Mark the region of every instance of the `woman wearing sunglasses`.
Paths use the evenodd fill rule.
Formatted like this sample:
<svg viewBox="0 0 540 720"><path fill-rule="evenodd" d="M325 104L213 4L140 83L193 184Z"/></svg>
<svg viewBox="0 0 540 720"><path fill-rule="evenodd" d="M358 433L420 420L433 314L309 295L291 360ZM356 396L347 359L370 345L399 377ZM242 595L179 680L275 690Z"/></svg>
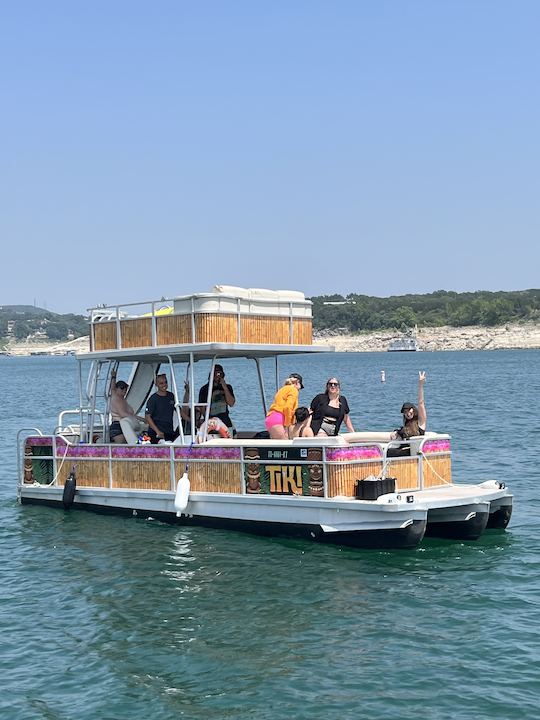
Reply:
<svg viewBox="0 0 540 720"><path fill-rule="evenodd" d="M325 392L319 394L312 400L311 405L312 415L311 426L315 436L333 436L337 435L343 422L344 422L349 432L355 432L349 414L349 406L346 398L340 393L340 383L337 378L332 377L327 381Z"/></svg>

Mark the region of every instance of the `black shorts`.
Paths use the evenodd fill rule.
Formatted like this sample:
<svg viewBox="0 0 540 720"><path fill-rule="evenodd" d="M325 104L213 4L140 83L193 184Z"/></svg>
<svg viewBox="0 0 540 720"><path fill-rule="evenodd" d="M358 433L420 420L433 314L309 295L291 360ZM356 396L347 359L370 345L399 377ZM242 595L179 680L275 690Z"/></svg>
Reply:
<svg viewBox="0 0 540 720"><path fill-rule="evenodd" d="M119 435L123 434L123 432L119 421L113 421L110 426L109 431L109 437L111 440L115 437Z"/></svg>
<svg viewBox="0 0 540 720"><path fill-rule="evenodd" d="M179 431L174 431L172 432L164 432L164 440L168 442L173 442L179 435ZM156 434L151 427L148 430L148 435L150 438L152 444L157 444L159 440Z"/></svg>

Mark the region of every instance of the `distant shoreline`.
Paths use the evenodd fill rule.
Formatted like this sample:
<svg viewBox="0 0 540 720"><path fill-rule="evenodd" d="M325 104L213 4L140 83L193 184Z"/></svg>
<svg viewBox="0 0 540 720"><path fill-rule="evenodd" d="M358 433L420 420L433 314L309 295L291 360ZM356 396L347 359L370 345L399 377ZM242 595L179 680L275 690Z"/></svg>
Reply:
<svg viewBox="0 0 540 720"><path fill-rule="evenodd" d="M421 351L453 351L515 349L540 349L540 323L526 322L494 327L473 326L461 327L439 327L419 328L416 335ZM354 335L337 330L333 331L314 332L314 345L333 346L339 352L377 352L386 351L391 341L401 336L400 333L382 330ZM6 345L5 354L15 356L28 356L34 354L59 355L76 354L89 352L89 337L85 336L71 341L60 343L53 343L49 341L11 341Z"/></svg>
<svg viewBox="0 0 540 720"><path fill-rule="evenodd" d="M493 327L476 326L456 327L447 326L419 328L416 334L420 349L424 351L456 351L512 349L540 349L540 323L526 322ZM381 330L357 335L343 333L338 331L326 331L314 334L314 343L318 345L334 346L337 351L346 352L373 352L386 351L391 341L402 336L398 332Z"/></svg>
<svg viewBox="0 0 540 720"><path fill-rule="evenodd" d="M66 355L68 354L89 352L89 336L84 336L74 340L57 343L45 340L21 341L10 340L6 345L4 354L11 356L29 356L34 354L41 355Z"/></svg>

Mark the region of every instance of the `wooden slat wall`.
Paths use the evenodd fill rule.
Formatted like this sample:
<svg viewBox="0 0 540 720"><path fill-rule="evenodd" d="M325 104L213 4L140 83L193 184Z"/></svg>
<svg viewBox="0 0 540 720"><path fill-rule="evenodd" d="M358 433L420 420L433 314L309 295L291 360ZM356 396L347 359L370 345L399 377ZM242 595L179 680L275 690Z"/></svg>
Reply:
<svg viewBox="0 0 540 720"><path fill-rule="evenodd" d="M241 463L222 463L216 462L214 463L190 461L188 469L188 473L191 491L226 493L241 493L242 483ZM180 477L184 470L185 462L175 462L175 477Z"/></svg>
<svg viewBox="0 0 540 720"><path fill-rule="evenodd" d="M77 487L92 487L105 488L109 486L109 464L107 460L90 460L78 459L74 462ZM71 467L71 459L69 466L65 463L66 470L65 477L62 477L63 473L61 473L57 480L57 485L63 486ZM63 459L59 458L56 462L61 463Z"/></svg>
<svg viewBox="0 0 540 720"><path fill-rule="evenodd" d="M150 317L142 318L123 320L120 323L122 348L147 347L152 345L152 321Z"/></svg>
<svg viewBox="0 0 540 720"><path fill-rule="evenodd" d="M113 488L119 488L149 490L171 490L170 460L158 461L128 460L124 461L114 460L112 470Z"/></svg>
<svg viewBox="0 0 540 720"><path fill-rule="evenodd" d="M293 343L303 345L312 345L312 318L295 318L293 321Z"/></svg>
<svg viewBox="0 0 540 720"><path fill-rule="evenodd" d="M312 345L312 320L308 318L293 318L293 337L291 343L289 318L283 317L250 315L240 317L241 333L240 342L252 344L295 344ZM238 342L238 318L237 314L195 314L195 342L219 342L234 343ZM192 342L191 315L156 316L156 334L158 346L178 344L188 344ZM152 347L152 317L121 319L121 330L122 348ZM117 348L116 322L105 322L92 324L94 340L93 347L97 351Z"/></svg>
<svg viewBox="0 0 540 720"><path fill-rule="evenodd" d="M327 465L327 479L328 497L334 497L338 495L353 497L355 481L359 479L363 479L370 475L378 476L382 469L382 461L376 461L372 462L367 462L339 465Z"/></svg>
<svg viewBox="0 0 540 720"><path fill-rule="evenodd" d="M451 455L443 455L441 456L428 456L428 458L423 460L423 468L424 488L440 486L448 483L452 483L451 464Z"/></svg>
<svg viewBox="0 0 540 720"><path fill-rule="evenodd" d="M396 491L413 490L418 489L419 485L418 474L418 458L412 456L411 458L393 459L388 459L388 463L386 471L386 477L396 477Z"/></svg>
<svg viewBox="0 0 540 720"><path fill-rule="evenodd" d="M168 316L156 317L156 323L157 345L189 344L192 343L192 338L191 315L172 315Z"/></svg>
<svg viewBox="0 0 540 720"><path fill-rule="evenodd" d="M92 325L94 336L94 349L98 351L102 350L113 349L117 347L116 329L116 322L104 322L102 323L96 323Z"/></svg>
<svg viewBox="0 0 540 720"><path fill-rule="evenodd" d="M242 342L246 343L261 344L285 344L289 343L289 319L284 317L245 316L241 318L241 332Z"/></svg>
<svg viewBox="0 0 540 720"><path fill-rule="evenodd" d="M237 323L237 316L234 314L195 314L195 331L196 333L195 342L217 342L234 343L238 342Z"/></svg>

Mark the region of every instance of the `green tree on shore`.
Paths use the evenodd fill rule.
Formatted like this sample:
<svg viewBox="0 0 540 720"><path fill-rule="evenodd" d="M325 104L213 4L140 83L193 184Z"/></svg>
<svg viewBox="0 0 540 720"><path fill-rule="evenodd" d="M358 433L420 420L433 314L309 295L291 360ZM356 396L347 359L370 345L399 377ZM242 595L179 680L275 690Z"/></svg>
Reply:
<svg viewBox="0 0 540 720"><path fill-rule="evenodd" d="M345 297L337 295L312 297L314 325L315 330L340 329L353 332L393 329L400 330L405 327L428 327L448 325L457 327L474 325L495 326L515 322L540 319L540 290L532 289L523 291L459 293L441 290L429 294L397 296L382 298L351 293Z"/></svg>

